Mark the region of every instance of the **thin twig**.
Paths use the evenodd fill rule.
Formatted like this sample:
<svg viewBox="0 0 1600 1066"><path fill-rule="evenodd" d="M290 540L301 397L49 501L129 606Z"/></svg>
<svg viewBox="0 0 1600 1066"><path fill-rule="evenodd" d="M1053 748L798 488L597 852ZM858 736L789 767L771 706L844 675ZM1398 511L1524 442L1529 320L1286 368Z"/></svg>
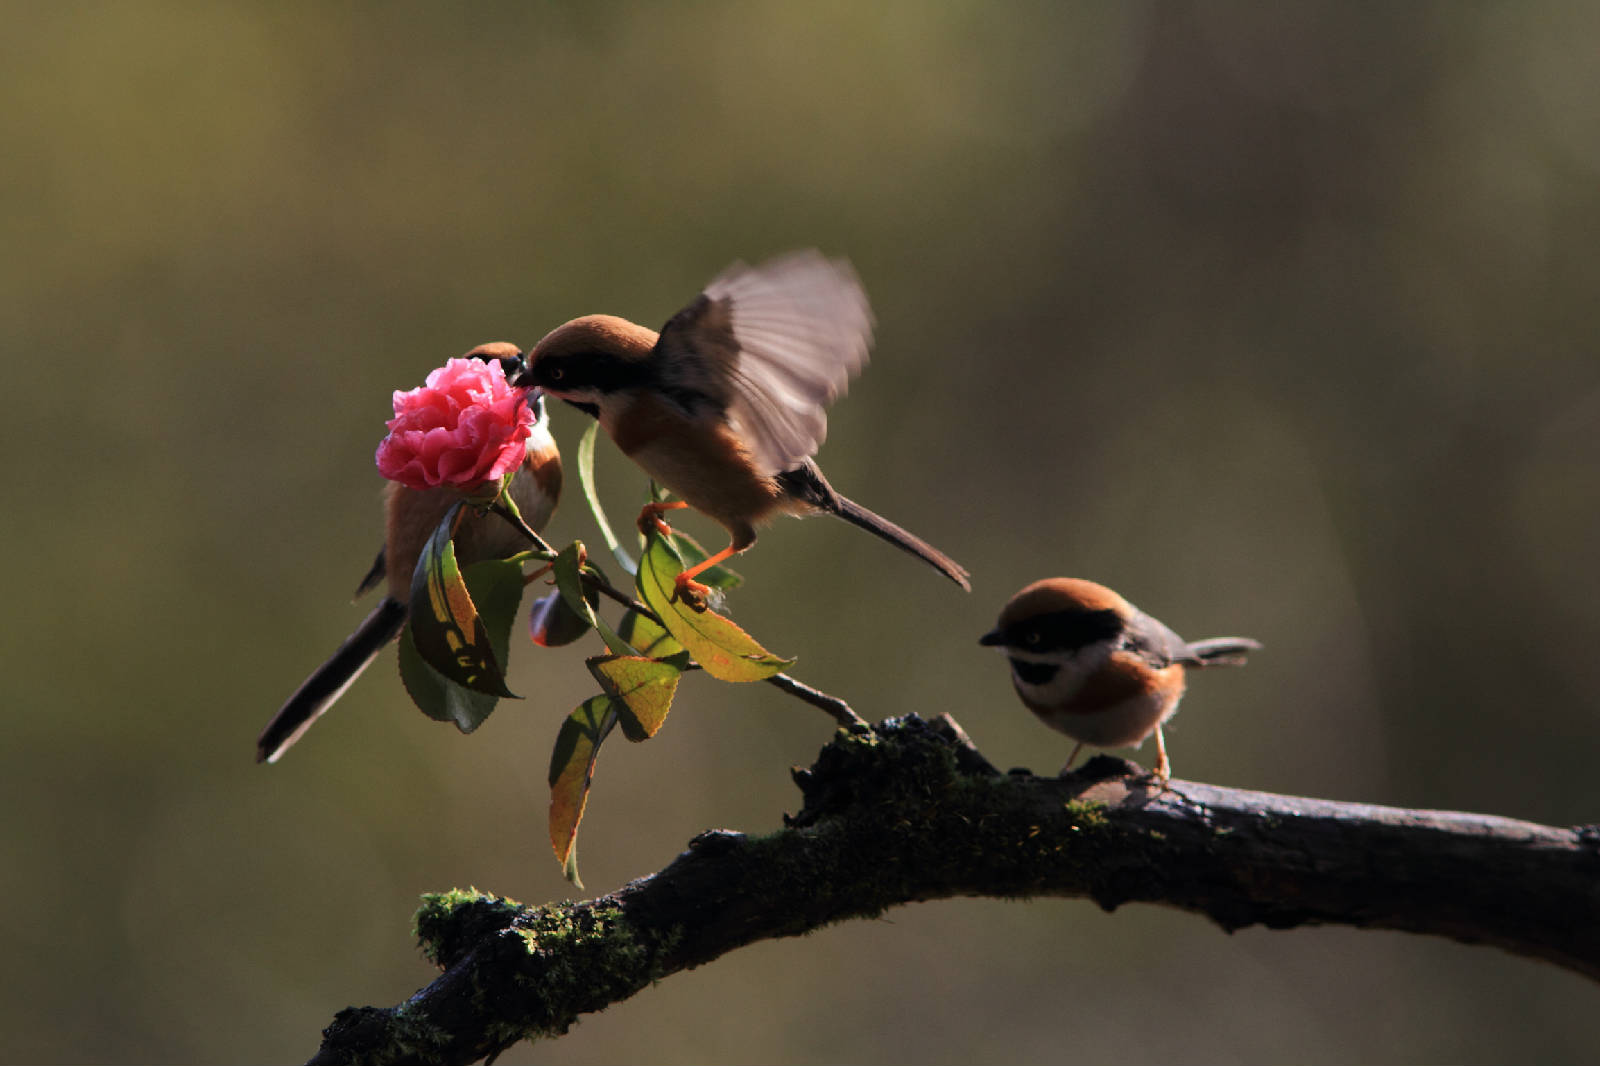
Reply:
<svg viewBox="0 0 1600 1066"><path fill-rule="evenodd" d="M537 550L554 555L555 551L542 537L539 533L532 529L518 513L505 506L502 500L498 499L491 505L490 510L504 518L528 538Z"/></svg>
<svg viewBox="0 0 1600 1066"><path fill-rule="evenodd" d="M586 586L626 608L642 616L664 629L666 627L662 619L649 607L635 600L613 586L597 571L583 570L579 574Z"/></svg>
<svg viewBox="0 0 1600 1066"><path fill-rule="evenodd" d="M785 673L779 673L765 679L769 684L828 714L842 727L853 731L870 730L870 725L844 701L805 684ZM580 570L580 578L586 587L651 621L663 629L667 628L660 616L650 608L613 586L596 570L587 567ZM492 509L512 523L531 540L540 551L555 554L553 549L518 516L497 502Z"/></svg>
<svg viewBox="0 0 1600 1066"><path fill-rule="evenodd" d="M854 731L871 731L870 725L863 719L844 701L807 685L784 673L779 673L765 679L768 683L808 704L823 710L835 719L841 727Z"/></svg>

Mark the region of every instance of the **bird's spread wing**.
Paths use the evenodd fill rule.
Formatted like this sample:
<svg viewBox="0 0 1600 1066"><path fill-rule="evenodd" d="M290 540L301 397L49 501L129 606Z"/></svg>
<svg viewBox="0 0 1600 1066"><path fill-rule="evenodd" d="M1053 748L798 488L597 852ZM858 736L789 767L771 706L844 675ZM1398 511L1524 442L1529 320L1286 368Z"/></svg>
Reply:
<svg viewBox="0 0 1600 1066"><path fill-rule="evenodd" d="M1125 622L1123 646L1158 668L1164 668L1176 662L1187 662L1194 661L1187 642L1161 622L1138 610Z"/></svg>
<svg viewBox="0 0 1600 1066"><path fill-rule="evenodd" d="M664 390L688 400L705 399L721 409L762 473L773 475L789 470L816 452L826 435L826 408L865 365L872 339L873 319L867 299L850 265L813 250L788 254L754 268L738 263L726 270L663 328L657 350Z"/></svg>

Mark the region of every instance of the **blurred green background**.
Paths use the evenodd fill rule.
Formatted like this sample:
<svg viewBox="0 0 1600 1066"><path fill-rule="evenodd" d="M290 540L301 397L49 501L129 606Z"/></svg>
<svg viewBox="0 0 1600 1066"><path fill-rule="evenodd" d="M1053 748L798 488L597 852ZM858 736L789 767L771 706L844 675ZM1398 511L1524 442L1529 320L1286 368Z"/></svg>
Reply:
<svg viewBox="0 0 1600 1066"><path fill-rule="evenodd" d="M1483 810L1559 824L1600 819L1593 769L1599 749L1600 364L1594 345L1600 275L1600 9L1587 6L1416 4L207 5L9 4L0 49L0 332L6 355L7 728L0 863L11 992L0 998L0 1052L8 1061L238 1062L305 1058L338 1007L395 1003L432 977L408 936L418 893L469 884L535 903L569 895L545 841L545 767L559 720L591 690L577 650L515 653L510 684L525 695L467 738L411 709L387 655L279 766L251 764L257 729L366 610L345 602L377 545L380 481L371 461L394 390L482 340L532 342L567 317L604 310L658 325L728 262L814 245L855 262L880 318L874 363L835 410L821 462L839 489L916 530L973 568L972 596L840 522L778 523L745 560L735 616L868 717L951 711L996 764L1054 772L1071 747L1015 703L1001 663L974 642L1012 590L1052 573L1102 579L1191 638L1239 632L1268 645L1249 669L1200 678L1168 735L1178 775L1245 787L1393 804ZM1594 985L1550 967L1449 942L1340 930L1224 934L1199 919L1145 906L1106 915L1085 901L954 901L760 946L672 979L507 1062L1593 1061ZM581 843L591 893L659 869L703 828L769 832L799 803L786 770L812 760L831 724L765 686L729 687L691 678L657 741L606 748ZM601 476L619 512L641 497L643 477L602 443ZM569 493L551 536L599 540ZM563 407L555 428L570 457L583 420Z"/></svg>

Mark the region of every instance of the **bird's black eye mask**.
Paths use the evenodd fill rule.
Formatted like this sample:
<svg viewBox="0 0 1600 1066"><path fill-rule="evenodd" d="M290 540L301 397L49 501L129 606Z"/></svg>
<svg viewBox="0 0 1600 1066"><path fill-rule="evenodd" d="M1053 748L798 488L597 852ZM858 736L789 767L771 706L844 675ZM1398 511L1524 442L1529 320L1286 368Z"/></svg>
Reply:
<svg viewBox="0 0 1600 1066"><path fill-rule="evenodd" d="M1034 662L1011 658L1009 662L1013 671L1018 679L1029 685L1041 686L1049 684L1059 672L1061 668L1059 664Z"/></svg>
<svg viewBox="0 0 1600 1066"><path fill-rule="evenodd" d="M1076 650L1099 641L1116 638L1123 630L1122 620L1115 611L1074 608L1037 616L1015 623L1004 630L1002 636L1004 646L1023 651L1043 653Z"/></svg>
<svg viewBox="0 0 1600 1066"><path fill-rule="evenodd" d="M517 381L518 385L537 385L554 394L590 390L605 394L651 385L654 376L653 367L648 361L623 357L594 349L541 357L528 367Z"/></svg>

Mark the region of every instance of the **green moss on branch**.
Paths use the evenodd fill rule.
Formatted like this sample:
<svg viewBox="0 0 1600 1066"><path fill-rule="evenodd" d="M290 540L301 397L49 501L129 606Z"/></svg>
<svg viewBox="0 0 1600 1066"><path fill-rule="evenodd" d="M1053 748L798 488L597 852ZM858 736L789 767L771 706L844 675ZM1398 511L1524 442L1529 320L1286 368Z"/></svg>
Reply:
<svg viewBox="0 0 1600 1066"><path fill-rule="evenodd" d="M1240 791L1175 780L1165 789L1133 764L1101 756L1063 779L997 773L948 717L929 722L913 716L882 722L874 731L840 731L811 768L795 772L805 806L778 831L758 838L721 830L700 834L668 868L599 899L529 907L472 890L426 896L415 920L423 952L445 972L399 1007L348 1009L336 1017L314 1062L471 1062L525 1039L562 1035L581 1014L595 1012L676 971L705 963L753 941L795 935L909 902L958 896L1091 898L1108 910L1130 901L1158 902L1207 915L1228 930L1259 922L1273 928L1328 922L1413 931L1494 944L1600 977L1600 834L1475 815L1400 810Z"/></svg>

